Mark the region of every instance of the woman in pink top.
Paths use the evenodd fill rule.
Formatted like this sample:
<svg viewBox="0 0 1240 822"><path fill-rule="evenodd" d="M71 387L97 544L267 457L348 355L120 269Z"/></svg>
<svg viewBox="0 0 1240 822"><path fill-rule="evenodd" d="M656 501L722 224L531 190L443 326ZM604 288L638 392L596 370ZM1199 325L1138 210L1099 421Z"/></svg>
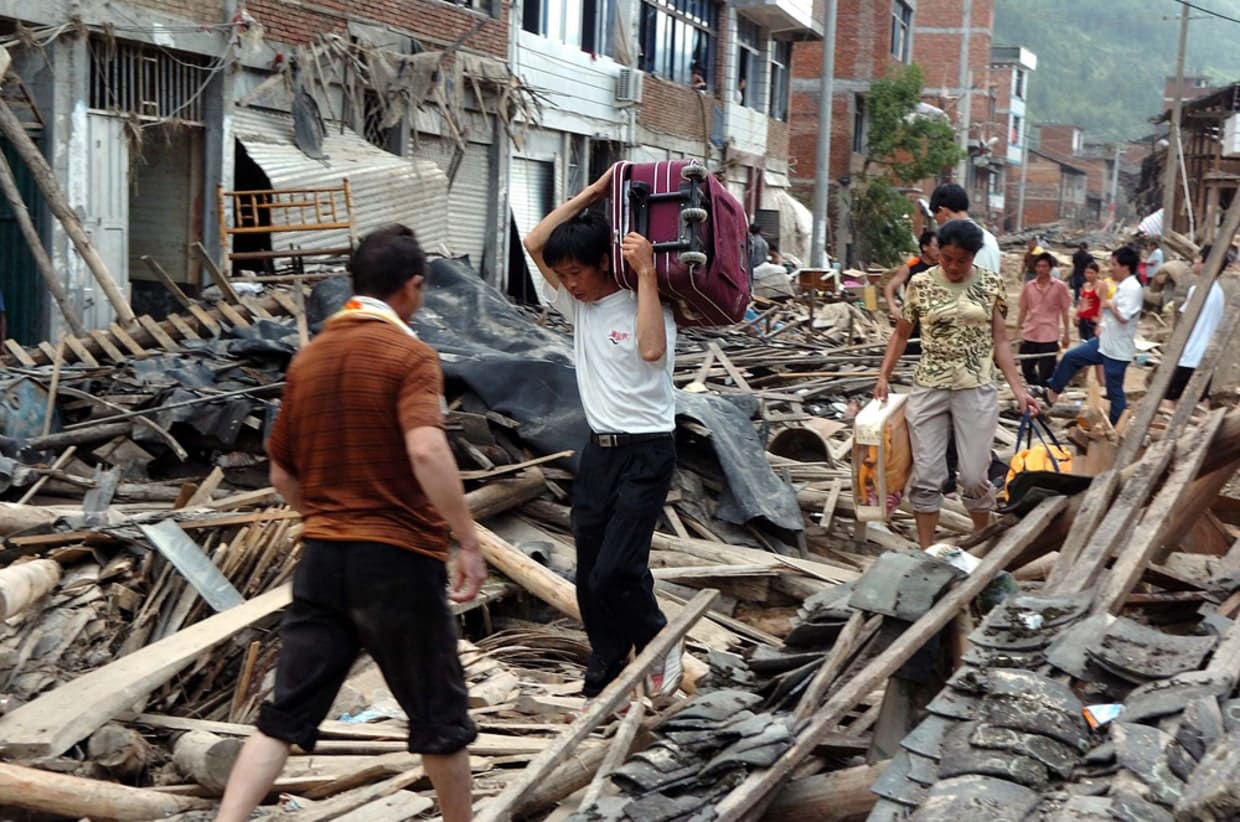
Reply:
<svg viewBox="0 0 1240 822"><path fill-rule="evenodd" d="M1066 348L1070 345L1069 314L1072 303L1071 293L1065 284L1050 275L1056 259L1048 251L1037 256L1035 265L1036 277L1023 285L1019 301L1018 323L1021 337L1019 351L1022 356L1022 371L1028 385L1044 385L1054 371L1060 346ZM1058 332L1062 323L1062 335Z"/></svg>

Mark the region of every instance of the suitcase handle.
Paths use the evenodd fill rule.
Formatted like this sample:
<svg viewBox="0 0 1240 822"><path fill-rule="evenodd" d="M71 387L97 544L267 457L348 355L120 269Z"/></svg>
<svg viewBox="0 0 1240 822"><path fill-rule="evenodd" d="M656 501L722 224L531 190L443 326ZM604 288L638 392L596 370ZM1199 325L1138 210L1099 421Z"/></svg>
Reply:
<svg viewBox="0 0 1240 822"><path fill-rule="evenodd" d="M682 216L679 221L678 236L675 240L655 242L651 240L653 250L657 252L682 251L702 251L699 232L691 229L683 215L684 208L702 208L702 196L699 182L695 180L688 180L683 182L679 191L655 194L650 192L649 186L645 183L639 182L631 184L628 190L631 212L637 233L649 239L650 204L656 202L675 201L681 203Z"/></svg>

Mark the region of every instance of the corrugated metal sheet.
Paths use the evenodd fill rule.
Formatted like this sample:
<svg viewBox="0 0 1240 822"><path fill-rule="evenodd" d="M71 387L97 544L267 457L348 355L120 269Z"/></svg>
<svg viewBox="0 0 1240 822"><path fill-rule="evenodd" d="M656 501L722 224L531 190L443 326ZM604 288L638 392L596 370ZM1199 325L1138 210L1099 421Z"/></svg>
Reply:
<svg viewBox="0 0 1240 822"><path fill-rule="evenodd" d="M381 226L398 221L412 227L425 249L433 250L449 239L448 179L434 162L398 157L371 144L355 132L330 125L322 146L326 161L310 159L294 144L292 118L285 114L251 108L237 108L234 114L233 131L251 158L264 170L274 188L338 187L346 177L351 185L353 225L359 237ZM340 247L349 243L345 230L272 234L273 248L283 251L294 245L304 249Z"/></svg>
<svg viewBox="0 0 1240 822"><path fill-rule="evenodd" d="M489 145L467 142L465 152L451 181L448 196L451 230L445 244L454 255L468 255L474 268L481 270L488 238L492 230L488 220L488 207L493 198ZM453 141L434 137L420 137L416 150L417 157L433 161L445 172L449 171L457 146Z"/></svg>

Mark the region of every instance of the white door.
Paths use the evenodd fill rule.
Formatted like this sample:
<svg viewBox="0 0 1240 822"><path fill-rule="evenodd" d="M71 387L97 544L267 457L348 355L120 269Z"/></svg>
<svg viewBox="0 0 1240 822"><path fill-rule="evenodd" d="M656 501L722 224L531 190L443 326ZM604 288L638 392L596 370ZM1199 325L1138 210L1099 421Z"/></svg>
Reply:
<svg viewBox="0 0 1240 822"><path fill-rule="evenodd" d="M87 115L88 169L88 189L86 193L84 227L122 294L129 294L128 261L129 179L128 145L122 120L113 116L91 113ZM115 312L106 295L84 265L83 277L85 302L83 321L89 328L105 328L115 321Z"/></svg>

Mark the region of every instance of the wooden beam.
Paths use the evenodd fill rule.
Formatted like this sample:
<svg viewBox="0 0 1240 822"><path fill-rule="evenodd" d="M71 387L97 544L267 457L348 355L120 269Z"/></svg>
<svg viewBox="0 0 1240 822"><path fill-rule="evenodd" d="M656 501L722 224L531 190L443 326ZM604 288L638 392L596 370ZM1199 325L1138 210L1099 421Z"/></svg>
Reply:
<svg viewBox="0 0 1240 822"><path fill-rule="evenodd" d="M789 749L772 767L751 773L747 779L716 806L717 822L739 822L758 812L766 803L771 793L788 779L797 765L836 727L849 711L893 674L932 637L954 620L960 609L967 606L1067 505L1067 498L1059 497L1045 500L1008 532L978 567L912 625L895 641L834 692Z"/></svg>
<svg viewBox="0 0 1240 822"><path fill-rule="evenodd" d="M0 751L15 757L59 756L115 716L141 700L213 646L260 620L278 611L291 601L291 586L286 584L226 611L217 614L93 671L77 677L0 718Z"/></svg>
<svg viewBox="0 0 1240 822"><path fill-rule="evenodd" d="M1064 580L1055 590L1055 594L1064 595L1078 593L1086 590L1095 584L1110 558L1121 544L1130 538L1133 524L1146 505L1150 495L1161 479L1169 464L1176 445L1173 440L1163 440L1151 447L1135 466L1136 470L1124 483L1117 498L1106 514L1097 530L1087 535L1088 543Z"/></svg>
<svg viewBox="0 0 1240 822"><path fill-rule="evenodd" d="M1191 445L1181 442L1177 445L1173 469L1157 495L1144 513L1138 526L1130 530L1131 538L1121 550L1113 567L1104 581L1094 603L1094 613L1118 614L1156 552L1172 534L1167 528L1170 523L1170 514L1181 507L1186 496L1222 421L1224 408L1212 412L1205 425L1196 431L1197 441Z"/></svg>
<svg viewBox="0 0 1240 822"><path fill-rule="evenodd" d="M701 591L597 697L590 701L585 712L526 767L519 777L510 782L499 795L481 807L475 817L478 822L508 822L524 796L555 769L587 736L627 699L630 692L640 685L646 674L659 658L668 653L677 652L683 637L694 623L701 618L718 595L716 590Z"/></svg>
<svg viewBox="0 0 1240 822"><path fill-rule="evenodd" d="M591 804L601 795L610 774L623 764L630 752L637 734L641 727L644 711L644 702L637 699L630 701L627 711L610 743L606 754L595 775L579 803L579 808L583 808Z"/></svg>
<svg viewBox="0 0 1240 822"><path fill-rule="evenodd" d="M155 276L158 281L164 286L178 303L185 309L189 309L193 301L184 293L180 287L155 259L148 255L144 255L139 258Z"/></svg>
<svg viewBox="0 0 1240 822"><path fill-rule="evenodd" d="M1058 558L1046 580L1045 590L1056 591L1068 581L1087 543L1109 510L1120 480L1120 471L1114 468L1094 477L1074 518L1073 527L1058 554Z"/></svg>
<svg viewBox="0 0 1240 822"><path fill-rule="evenodd" d="M885 761L871 765L861 765L827 773L793 780L784 785L763 817L764 822L840 822L862 818L870 812L878 799L870 789L889 764Z"/></svg>
<svg viewBox="0 0 1240 822"><path fill-rule="evenodd" d="M1198 276L1193 296L1185 306L1170 340L1163 347L1160 365L1153 374L1146 392L1129 423L1116 456L1115 465L1122 468L1133 461L1157 412L1193 329L1203 310L1210 290L1223 269L1224 258L1231 246L1231 241L1240 227L1240 198L1235 198L1228 208L1219 235L1226 241L1215 243ZM1172 436L1178 434L1178 429L1172 428L1167 433Z"/></svg>

